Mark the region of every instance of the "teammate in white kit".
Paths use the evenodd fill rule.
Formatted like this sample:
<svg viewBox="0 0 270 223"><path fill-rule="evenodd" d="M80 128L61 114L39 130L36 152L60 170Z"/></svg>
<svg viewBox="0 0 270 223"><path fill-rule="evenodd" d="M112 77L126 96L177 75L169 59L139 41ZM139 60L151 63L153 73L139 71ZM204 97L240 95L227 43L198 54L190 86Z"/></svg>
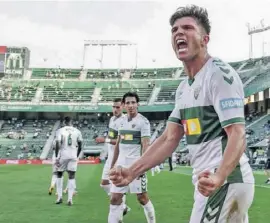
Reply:
<svg viewBox="0 0 270 223"><path fill-rule="evenodd" d="M210 25L207 10L193 5L179 8L172 16L170 20L172 36L172 45L178 59L182 61L188 76L186 80L181 82L176 92L175 107L169 118L166 130L150 147L138 161L128 168L116 168L110 172L110 178L114 184L120 187L128 184L147 170L158 164L172 153L185 133L191 158L191 165L193 169L193 182L195 186L194 203L190 223L203 223L207 222L224 223L248 223L248 210L252 203L254 194L254 179L252 170L244 153L246 146L244 111L244 95L243 86L240 78L233 68L219 59L211 57L206 50L209 41Z"/></svg>
<svg viewBox="0 0 270 223"><path fill-rule="evenodd" d="M112 108L113 116L110 120L109 123L108 137L97 137L96 139L96 143L106 143L106 144L108 151L108 156L105 164L103 169L101 183L100 185L108 195L109 196L110 196L110 192L111 184L109 180L109 172L111 168L112 161L114 152L114 148L116 144L118 136L118 130L120 126L121 121L125 115L122 112L123 108L122 104L122 100L121 98L118 98L114 99ZM125 204L125 196L124 194L123 201L124 208L123 215L125 215L130 210Z"/></svg>
<svg viewBox="0 0 270 223"><path fill-rule="evenodd" d="M112 167L117 166L127 167L131 166L134 162L140 158L142 153L143 153L147 150L150 143L150 124L147 118L142 115L138 113L138 108L139 98L136 93L128 92L123 97L122 101L127 112L127 114L121 121L120 126L118 130L118 139L115 147L113 160L112 163ZM122 200L123 194L129 192L133 194L137 194L137 199L144 209L145 215L148 223L155 223L155 212L154 207L148 196L147 191L147 179L145 173L141 173L138 177L128 184L123 187L117 187L114 185L112 185L111 190L111 199L110 212L108 218L108 223L117 223L121 222L121 215L123 208L122 204Z"/></svg>
<svg viewBox="0 0 270 223"><path fill-rule="evenodd" d="M66 171L68 172L68 205L71 206L72 204L72 198L76 187L75 182L75 174L77 170L78 157L79 157L82 147L82 135L80 131L72 126L72 122L70 117L66 117L65 122L66 126L65 126L59 130L56 140L56 148L55 153L56 157L57 175L58 175L57 182L57 192L58 198L55 204L60 204L64 201L62 200L63 188L63 172Z"/></svg>
<svg viewBox="0 0 270 223"><path fill-rule="evenodd" d="M114 99L112 108L113 114L109 122L109 126L108 135L107 137L97 137L96 139L96 143L105 143L108 148L108 157L104 166L102 176L101 183L100 185L109 196L110 194L110 187L111 187L109 179L109 173L113 156L114 151L114 147L116 144L117 139L118 135L118 129L120 125L121 119L122 119L124 115L122 113L122 100L121 98L118 98Z"/></svg>

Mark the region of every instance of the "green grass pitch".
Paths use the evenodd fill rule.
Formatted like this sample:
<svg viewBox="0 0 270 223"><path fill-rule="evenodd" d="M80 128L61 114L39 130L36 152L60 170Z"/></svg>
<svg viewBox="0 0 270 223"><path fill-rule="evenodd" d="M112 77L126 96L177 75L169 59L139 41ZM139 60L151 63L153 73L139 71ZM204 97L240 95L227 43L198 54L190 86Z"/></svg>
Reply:
<svg viewBox="0 0 270 223"><path fill-rule="evenodd" d="M1 179L0 184L1 194L0 199L1 203L0 214L0 222L17 223L87 223L106 223L109 209L109 200L105 193L99 186L103 165L80 165L77 174L77 185L79 193L74 199L74 206L68 207L65 203L59 206L54 204L56 197L47 195L48 188L51 178L51 173L52 169L50 165L43 165L39 166L27 165L22 166L16 165L1 165L0 172ZM148 182L149 195L156 209L157 223L188 223L189 218L193 202L193 187L191 183L190 168L178 167L174 172L164 171L154 177L148 176L149 184ZM254 202L249 213L250 219L250 223L265 223L270 221L270 187L264 186L265 176L260 172L256 172L256 189ZM124 219L124 223L141 223L146 222L143 210L137 202L135 195L127 195L127 203L132 209ZM67 198L65 194L64 202Z"/></svg>

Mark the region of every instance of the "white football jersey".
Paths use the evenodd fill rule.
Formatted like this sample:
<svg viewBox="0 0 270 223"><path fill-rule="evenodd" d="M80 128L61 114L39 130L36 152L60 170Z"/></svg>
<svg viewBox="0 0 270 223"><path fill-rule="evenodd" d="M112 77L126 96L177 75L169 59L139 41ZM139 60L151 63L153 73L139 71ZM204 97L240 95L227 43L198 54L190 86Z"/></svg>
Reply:
<svg viewBox="0 0 270 223"><path fill-rule="evenodd" d="M61 157L64 158L69 159L73 159L77 158L78 144L78 142L82 142L82 135L80 131L78 129L71 126L66 126L62 128L60 128L58 133L57 136L57 141L61 142L60 143L60 150L59 152Z"/></svg>
<svg viewBox="0 0 270 223"><path fill-rule="evenodd" d="M113 139L117 139L118 137L118 130L120 126L121 121L125 116L123 113L120 117L116 117L116 116L111 117L110 122L109 120L109 125L108 138ZM116 146L109 143L107 143L108 153L108 160L112 160L114 152L114 147Z"/></svg>
<svg viewBox="0 0 270 223"><path fill-rule="evenodd" d="M119 156L117 162L118 165L127 166L129 166L135 161L142 155L142 150L141 139L144 137L149 137L150 139L151 133L150 128L150 124L147 118L146 118L142 115L138 113L137 116L129 120L128 116L125 116L121 121L118 133L120 138L119 147Z"/></svg>
<svg viewBox="0 0 270 223"><path fill-rule="evenodd" d="M196 75L193 80L187 79L181 82L176 92L175 107L170 116L168 121L183 125L190 154L191 154L191 163L195 177L193 179L197 180L197 175L202 171L208 169L215 169L220 165L223 155L224 150L227 144L228 138L224 128L230 125L238 123L245 124L244 113L244 92L242 82L239 76L231 66L216 58L210 58L207 62ZM230 183L249 182L253 183L254 181L248 161L247 157L244 153L238 165L226 181Z"/></svg>

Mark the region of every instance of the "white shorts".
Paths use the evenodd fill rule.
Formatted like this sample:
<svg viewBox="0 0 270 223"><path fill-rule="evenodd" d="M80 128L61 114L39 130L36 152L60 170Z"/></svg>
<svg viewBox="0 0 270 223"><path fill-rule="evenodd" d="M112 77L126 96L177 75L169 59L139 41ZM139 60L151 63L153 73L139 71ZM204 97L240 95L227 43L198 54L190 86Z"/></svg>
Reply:
<svg viewBox="0 0 270 223"><path fill-rule="evenodd" d="M77 170L77 166L78 164L77 159L60 159L60 165L61 166L57 167L57 171L59 172L70 171L76 172Z"/></svg>
<svg viewBox="0 0 270 223"><path fill-rule="evenodd" d="M143 174L143 175L131 182L128 186L122 187L117 187L113 184L112 183L111 189L111 193L119 193L123 194L128 192L134 194L140 194L146 192L147 192L147 178L146 174Z"/></svg>
<svg viewBox="0 0 270 223"><path fill-rule="evenodd" d="M111 160L109 160L107 159L103 169L102 176L102 180L109 180L109 174L111 167Z"/></svg>
<svg viewBox="0 0 270 223"><path fill-rule="evenodd" d="M254 184L240 183L235 183L231 184L225 184L214 194L210 198L204 197L197 189L197 185L194 194L194 201L193 208L190 220L190 223L203 223L207 222L224 223L230 222L231 223L248 223L248 210L251 205L253 201L254 193Z"/></svg>
<svg viewBox="0 0 270 223"><path fill-rule="evenodd" d="M55 166L55 161L52 165L52 171L53 175L55 173L57 173L57 169L58 169L56 165Z"/></svg>

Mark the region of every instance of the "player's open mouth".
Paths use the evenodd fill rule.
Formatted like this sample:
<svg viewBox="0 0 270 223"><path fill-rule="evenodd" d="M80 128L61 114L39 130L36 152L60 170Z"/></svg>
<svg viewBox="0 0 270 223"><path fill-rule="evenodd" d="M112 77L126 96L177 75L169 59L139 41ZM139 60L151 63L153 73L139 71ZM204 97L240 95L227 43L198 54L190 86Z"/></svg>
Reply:
<svg viewBox="0 0 270 223"><path fill-rule="evenodd" d="M179 52L183 52L187 51L187 47L188 47L186 40L180 39L179 38L176 42L177 47L178 51Z"/></svg>

